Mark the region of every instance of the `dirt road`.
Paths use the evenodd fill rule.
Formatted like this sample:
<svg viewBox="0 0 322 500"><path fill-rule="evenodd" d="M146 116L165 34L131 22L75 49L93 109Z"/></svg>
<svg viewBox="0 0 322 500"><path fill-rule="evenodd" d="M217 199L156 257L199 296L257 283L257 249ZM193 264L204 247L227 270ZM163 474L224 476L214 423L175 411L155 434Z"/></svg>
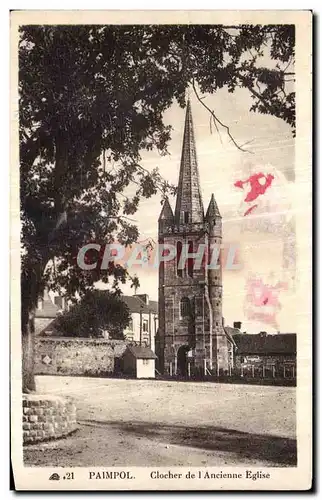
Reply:
<svg viewBox="0 0 322 500"><path fill-rule="evenodd" d="M58 394L70 397L75 401L78 411L79 430L68 438L42 444L30 445L25 448L25 462L29 465L54 466L169 466L222 466L226 465L287 466L296 465L295 418L295 388L187 382L149 381L61 377L37 377L37 392Z"/></svg>

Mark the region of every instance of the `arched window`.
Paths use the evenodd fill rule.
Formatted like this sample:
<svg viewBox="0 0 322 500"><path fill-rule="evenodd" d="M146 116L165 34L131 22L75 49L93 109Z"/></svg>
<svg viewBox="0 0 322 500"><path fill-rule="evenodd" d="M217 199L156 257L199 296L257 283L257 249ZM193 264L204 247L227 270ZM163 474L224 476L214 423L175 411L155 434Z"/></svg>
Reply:
<svg viewBox="0 0 322 500"><path fill-rule="evenodd" d="M186 318L190 317L191 311L191 306L190 301L188 297L183 297L180 302L180 318Z"/></svg>

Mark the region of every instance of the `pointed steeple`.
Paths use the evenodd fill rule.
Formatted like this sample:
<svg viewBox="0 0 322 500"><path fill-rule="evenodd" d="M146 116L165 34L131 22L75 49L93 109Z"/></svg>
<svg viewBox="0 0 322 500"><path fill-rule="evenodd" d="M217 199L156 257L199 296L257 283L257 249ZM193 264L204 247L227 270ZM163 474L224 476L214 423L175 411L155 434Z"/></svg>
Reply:
<svg viewBox="0 0 322 500"><path fill-rule="evenodd" d="M218 206L215 199L214 194L212 194L209 205L207 211L205 219L209 221L211 221L218 217L222 218L221 217L218 207Z"/></svg>
<svg viewBox="0 0 322 500"><path fill-rule="evenodd" d="M183 141L179 178L176 204L175 211L175 220L176 224L187 222L197 222L202 223L204 214L200 185L198 168L196 150L190 100L187 103Z"/></svg>
<svg viewBox="0 0 322 500"><path fill-rule="evenodd" d="M162 220L166 221L173 222L173 212L169 202L168 198L165 198L161 212L158 220L160 221Z"/></svg>

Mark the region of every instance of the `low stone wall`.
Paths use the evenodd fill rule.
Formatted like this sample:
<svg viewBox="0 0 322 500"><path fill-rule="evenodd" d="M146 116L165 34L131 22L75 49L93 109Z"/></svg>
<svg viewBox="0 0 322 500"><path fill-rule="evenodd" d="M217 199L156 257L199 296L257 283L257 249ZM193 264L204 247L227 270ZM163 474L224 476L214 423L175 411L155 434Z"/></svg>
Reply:
<svg viewBox="0 0 322 500"><path fill-rule="evenodd" d="M127 344L123 341L100 339L90 339L55 337L37 337L35 340L35 373L38 375L57 375L102 376L114 373L115 363L115 358L120 358L126 348Z"/></svg>
<svg viewBox="0 0 322 500"><path fill-rule="evenodd" d="M23 395L23 421L22 425L23 429L23 442L26 444L66 436L77 429L76 416L76 408L74 404L66 399L61 397L48 395L37 395Z"/></svg>

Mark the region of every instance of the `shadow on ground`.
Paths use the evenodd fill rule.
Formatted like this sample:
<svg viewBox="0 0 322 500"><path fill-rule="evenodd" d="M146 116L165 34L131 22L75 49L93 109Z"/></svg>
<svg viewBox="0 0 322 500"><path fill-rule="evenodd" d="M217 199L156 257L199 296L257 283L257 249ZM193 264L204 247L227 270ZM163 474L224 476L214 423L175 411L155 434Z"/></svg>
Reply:
<svg viewBox="0 0 322 500"><path fill-rule="evenodd" d="M243 432L235 430L212 426L196 427L191 427L176 425L167 425L158 423L138 422L102 421L90 420L85 420L79 423L91 426L107 426L112 427L126 436L126 434L131 435L135 437L146 438L159 442L182 446L191 447L211 451L229 452L237 455L241 459L260 460L271 462L281 466L297 466L297 447L295 439L285 438L269 435L262 435Z"/></svg>

